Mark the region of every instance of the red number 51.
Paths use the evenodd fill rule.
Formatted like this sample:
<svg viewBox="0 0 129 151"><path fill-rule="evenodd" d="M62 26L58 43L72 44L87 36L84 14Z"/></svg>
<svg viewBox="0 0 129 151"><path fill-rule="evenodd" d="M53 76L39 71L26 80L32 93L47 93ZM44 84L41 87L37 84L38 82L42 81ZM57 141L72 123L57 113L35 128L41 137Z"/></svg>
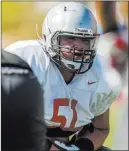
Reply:
<svg viewBox="0 0 129 151"><path fill-rule="evenodd" d="M67 121L66 117L62 115L58 115L60 105L61 106L69 106L69 99L65 98L58 98L60 99L56 99L54 100L53 109L53 115L51 121L60 123L60 126L63 127L66 125L66 121ZM71 100L71 108L73 111L73 115L72 120L70 124L70 128L74 128L75 126L75 124L77 120L77 113L75 107L77 103L77 101L75 100Z"/></svg>

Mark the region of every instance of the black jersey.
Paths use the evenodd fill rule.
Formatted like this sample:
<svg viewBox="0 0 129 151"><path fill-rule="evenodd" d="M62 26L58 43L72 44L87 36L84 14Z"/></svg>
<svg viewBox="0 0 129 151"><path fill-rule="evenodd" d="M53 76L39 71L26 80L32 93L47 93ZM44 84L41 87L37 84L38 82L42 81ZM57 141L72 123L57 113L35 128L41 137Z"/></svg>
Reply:
<svg viewBox="0 0 129 151"><path fill-rule="evenodd" d="M3 50L1 52L1 143L2 151L40 151L45 150L45 139L46 127L44 123L44 116L43 96L43 92L37 80L29 66L20 58Z"/></svg>

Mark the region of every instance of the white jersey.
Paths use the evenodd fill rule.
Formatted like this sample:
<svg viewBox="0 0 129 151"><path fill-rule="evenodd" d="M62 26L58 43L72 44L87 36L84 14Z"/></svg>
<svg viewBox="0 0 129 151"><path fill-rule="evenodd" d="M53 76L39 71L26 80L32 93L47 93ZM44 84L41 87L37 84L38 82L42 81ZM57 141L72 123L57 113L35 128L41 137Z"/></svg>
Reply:
<svg viewBox="0 0 129 151"><path fill-rule="evenodd" d="M37 77L44 91L45 113L45 120L48 126L57 126L55 127L61 126L65 128L77 128L89 124L94 117L103 114L107 110L118 95L120 87L120 80L115 70L113 74L108 71L108 67L104 62L104 57L97 54L92 67L89 71L83 74L79 74L74 77L72 81L68 84L66 84L60 72L54 63L50 59L44 51L38 41L34 40L30 40L28 41L21 41L14 43L6 48L5 50L18 56L28 63Z"/></svg>

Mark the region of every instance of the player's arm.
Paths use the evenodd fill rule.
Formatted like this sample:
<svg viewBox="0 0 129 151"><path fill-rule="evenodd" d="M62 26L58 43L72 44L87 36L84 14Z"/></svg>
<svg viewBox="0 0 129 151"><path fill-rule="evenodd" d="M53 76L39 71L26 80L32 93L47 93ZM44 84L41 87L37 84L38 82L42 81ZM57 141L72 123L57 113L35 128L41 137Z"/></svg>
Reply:
<svg viewBox="0 0 129 151"><path fill-rule="evenodd" d="M83 132L83 134L77 139L85 138L89 139L91 142L92 144L93 142L94 150L98 150L104 143L104 142L106 139L109 133L109 110L109 108L106 112L101 115L98 116L93 119L92 123L94 127L92 128L94 128L92 134L88 129L87 131L87 127L84 127Z"/></svg>
<svg viewBox="0 0 129 151"><path fill-rule="evenodd" d="M74 144L79 147L81 151L85 151L85 150L89 151L98 150L104 143L109 133L110 128L109 125L109 109L111 105L116 99L119 94L121 87L121 86L118 76L117 78L114 72L113 75L111 74L107 76L107 75L101 77L101 81L99 84L93 99L91 107L91 110L94 115L94 120L93 118L92 123L88 130L87 126L86 126L76 135L74 135ZM111 83L110 82L108 78L108 76L111 77L116 80L117 81L115 81ZM106 80L106 81L104 80L105 78Z"/></svg>
<svg viewBox="0 0 129 151"><path fill-rule="evenodd" d="M98 150L104 143L104 142L106 139L109 133L109 108L107 111L100 115L95 117L92 122L92 124L90 124L89 128L86 126L84 126L82 130L76 135L73 135L72 139L71 137L71 142L75 144L76 146L80 148L81 151L88 150L86 151L91 151Z"/></svg>
<svg viewBox="0 0 129 151"><path fill-rule="evenodd" d="M67 144L58 142L60 144L55 144L57 148L62 148L59 150L69 150L66 148L70 148L71 150L86 151L91 151L98 150L104 143L109 133L109 108L107 111L100 115L95 117L89 127L88 126L84 126L82 130L81 130L77 133L70 137L69 138L69 139L71 146L67 146Z"/></svg>

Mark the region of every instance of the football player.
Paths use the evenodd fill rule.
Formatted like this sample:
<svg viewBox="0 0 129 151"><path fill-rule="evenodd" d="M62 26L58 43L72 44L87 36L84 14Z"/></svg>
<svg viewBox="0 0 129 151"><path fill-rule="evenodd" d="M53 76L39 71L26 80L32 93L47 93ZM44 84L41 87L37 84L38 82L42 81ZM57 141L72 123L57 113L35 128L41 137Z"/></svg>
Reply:
<svg viewBox="0 0 129 151"><path fill-rule="evenodd" d="M35 77L27 63L26 63L21 59L19 57L9 53L2 50L1 53L1 108L1 150L4 151L39 151L44 151L46 146L45 141L46 127L44 122L43 105L43 92L38 82L36 77Z"/></svg>
<svg viewBox="0 0 129 151"><path fill-rule="evenodd" d="M47 135L52 145L50 150L78 150L83 151L104 150L108 150L103 144L108 135L110 130L109 121L109 108L118 95L120 88L120 81L119 77L115 71L110 73L107 65L105 61L105 56L102 55L96 52L96 48L98 36L97 29L97 24L94 16L91 11L81 4L74 2L64 2L52 8L48 13L42 25L42 38L38 40L19 41L10 45L5 50L18 56L28 63L44 89L45 110L44 114L46 123L48 127ZM109 80L112 75L113 81Z"/></svg>

